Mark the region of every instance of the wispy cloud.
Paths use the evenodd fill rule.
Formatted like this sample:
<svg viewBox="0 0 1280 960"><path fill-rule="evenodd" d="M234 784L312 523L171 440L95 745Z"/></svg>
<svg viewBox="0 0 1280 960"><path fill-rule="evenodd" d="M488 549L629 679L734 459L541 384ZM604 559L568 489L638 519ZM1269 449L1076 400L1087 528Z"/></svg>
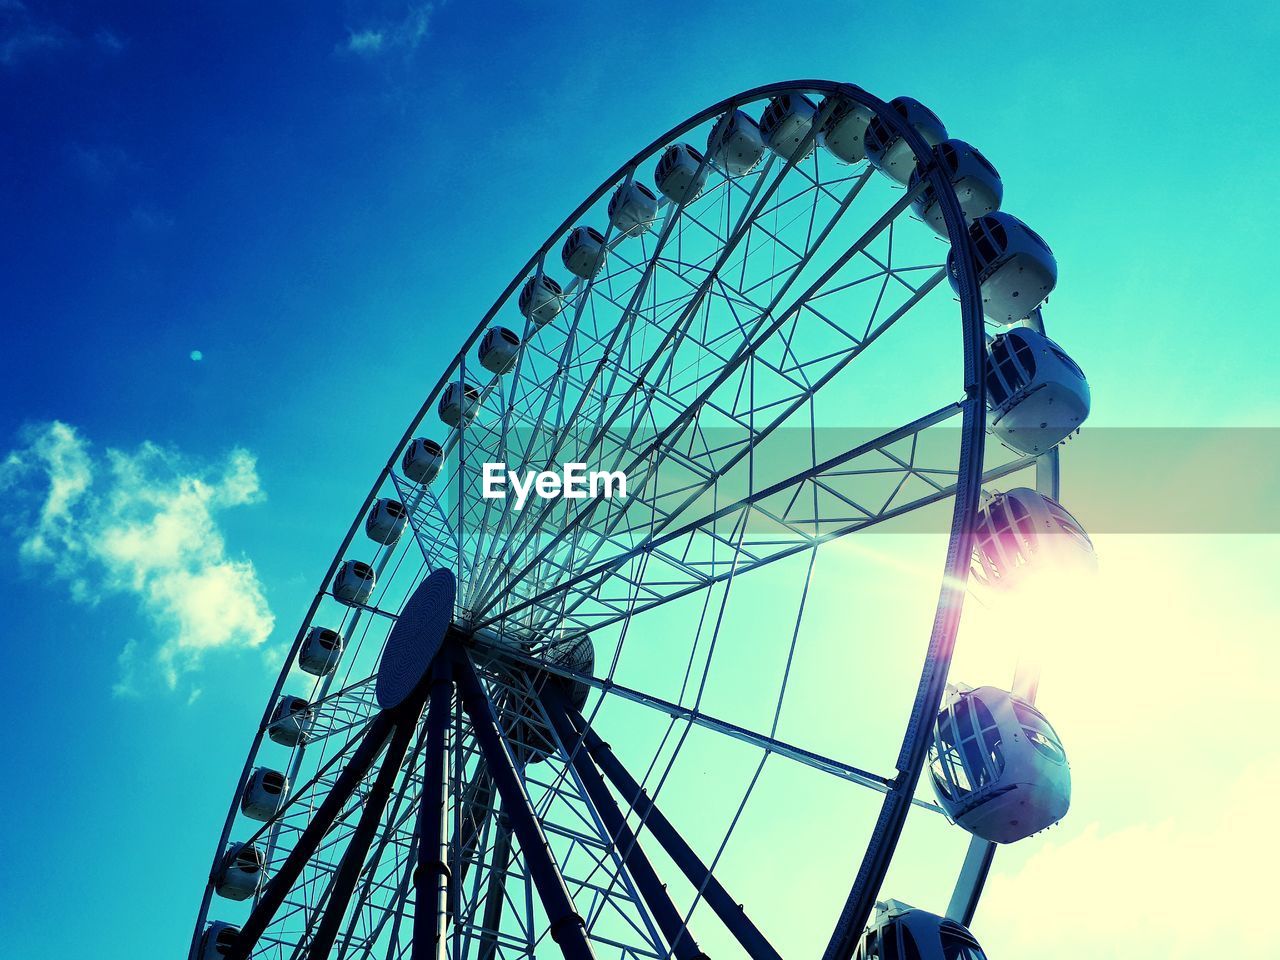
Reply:
<svg viewBox="0 0 1280 960"><path fill-rule="evenodd" d="M68 155L71 167L77 174L90 183L100 186L108 185L139 171L141 164L126 150L117 144L88 145L80 143L73 143L68 146Z"/></svg>
<svg viewBox="0 0 1280 960"><path fill-rule="evenodd" d="M1032 956L1052 960L1092 956L1194 960L1201 957L1263 957L1274 947L1274 929L1262 919L1271 911L1274 866L1280 855L1280 833L1270 826L1270 800L1280 789L1280 761L1270 757L1250 766L1238 779L1201 783L1187 771L1186 792L1197 798L1189 805L1180 798L1176 809L1148 809L1143 821L1114 831L1094 822L1069 839L1057 842L1051 833L1014 873L996 873L987 886L974 930L991 956ZM1220 903L1225 912L1215 916L1213 908Z"/></svg>
<svg viewBox="0 0 1280 960"><path fill-rule="evenodd" d="M0 68L15 70L42 59L47 59L71 49L95 51L104 56L115 57L123 53L128 46L128 40L106 25L92 29L65 22L65 17L55 18L21 0L0 0Z"/></svg>
<svg viewBox="0 0 1280 960"><path fill-rule="evenodd" d="M26 430L23 445L0 462L0 492L6 499L4 522L19 537L19 557L32 571L46 570L65 583L75 601L92 605L108 595L131 595L155 629L155 638L147 645L133 638L125 641L118 659L117 695L134 694L156 675L172 690L197 671L209 651L256 649L266 641L275 623L253 563L229 556L217 516L220 512L263 500L253 456L239 448L215 464L195 464L176 451L146 442L132 452L109 449L99 455L71 425L56 421Z"/></svg>
<svg viewBox="0 0 1280 960"><path fill-rule="evenodd" d="M363 57L370 58L396 51L410 55L427 39L431 20L437 6L436 2L410 2L400 16L374 18L355 28L349 29L346 41L338 46L338 51Z"/></svg>
<svg viewBox="0 0 1280 960"><path fill-rule="evenodd" d="M173 217L163 210L150 204L141 203L135 205L131 210L129 215L128 224L137 231L146 234L156 234L165 233L174 227L175 221Z"/></svg>
<svg viewBox="0 0 1280 960"><path fill-rule="evenodd" d="M94 31L93 39L99 48L110 55L119 55L126 49L126 42L121 36L111 29L104 27Z"/></svg>
<svg viewBox="0 0 1280 960"><path fill-rule="evenodd" d="M0 0L0 66L10 69L16 68L31 60L58 52L73 43L75 39L71 33L56 23L36 15L21 0Z"/></svg>

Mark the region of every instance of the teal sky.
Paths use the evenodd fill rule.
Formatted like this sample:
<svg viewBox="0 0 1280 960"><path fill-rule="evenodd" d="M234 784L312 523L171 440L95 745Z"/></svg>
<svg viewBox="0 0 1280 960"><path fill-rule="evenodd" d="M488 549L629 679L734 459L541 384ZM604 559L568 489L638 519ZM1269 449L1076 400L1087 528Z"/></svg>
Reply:
<svg viewBox="0 0 1280 960"><path fill-rule="evenodd" d="M1091 378L1094 426L1278 426L1274 229L1280 205L1267 183L1280 137L1273 92L1280 15L1273 4L1244 3L1225 13L1203 4L948 3L915 9L863 4L599 4L570 15L530 2L183 5L0 3L0 325L0 461L3 646L10 683L7 800L0 830L0 940L16 958L169 956L184 950L213 843L276 666L354 509L453 350L548 232L635 149L712 101L764 82L805 76L850 80L884 97L915 95L997 163L1006 183L1006 206L1050 240L1061 266L1049 323ZM1052 642L1042 700L1072 753L1077 802L1066 824L1000 857L976 927L992 956L1170 958L1266 954L1262 890L1280 850L1263 798L1280 789L1280 761L1269 733L1280 607L1270 583L1275 537L1101 536L1101 583L1069 612L1032 618ZM819 599L805 615L816 635L850 623L839 590L855 574L870 598L852 620L857 635L917 636L931 618L938 545L915 536L853 544L819 564ZM799 698L793 735L834 753L857 730L857 763L892 755L906 701L894 699L916 661L885 646L818 646L799 683L832 668L888 679L855 708ZM840 902L856 838L794 814L801 789L813 811L866 802L798 777L766 788L753 830L778 856L805 844L834 850L773 902L779 939L802 946L810 935L785 922L797 889L818 915ZM964 845L927 827L911 832L894 877L924 903L939 894L935 866ZM967 624L957 667L965 679L1007 669L1000 625ZM255 650L200 632L203 613L227 589ZM182 595L156 552L171 549L216 572L204 596ZM714 694L727 714L748 701L755 672L729 669ZM163 506L187 525L170 536L138 541L136 523ZM1232 495L1226 464L1203 484L1206 499ZM64 454L53 488L36 450ZM180 628L202 637L203 655L173 644ZM745 849L736 870L769 896ZM776 575L798 592L802 568ZM794 591L774 616L794 619ZM765 614L744 603L744 623Z"/></svg>

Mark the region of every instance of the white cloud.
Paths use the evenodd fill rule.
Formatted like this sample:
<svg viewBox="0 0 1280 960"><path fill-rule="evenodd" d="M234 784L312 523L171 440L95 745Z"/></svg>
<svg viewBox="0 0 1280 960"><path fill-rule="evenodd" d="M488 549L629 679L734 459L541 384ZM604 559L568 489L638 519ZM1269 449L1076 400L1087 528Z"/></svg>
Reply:
<svg viewBox="0 0 1280 960"><path fill-rule="evenodd" d="M365 29L350 34L346 47L348 51L361 54L371 54L379 52L382 48L385 38L385 32L381 30Z"/></svg>
<svg viewBox="0 0 1280 960"><path fill-rule="evenodd" d="M194 465L177 452L147 442L131 453L110 449L98 456L71 425L55 422L25 431L25 446L11 452L0 466L0 488L7 500L6 524L20 537L19 556L33 570L47 570L66 583L74 599L90 605L111 594L133 595L156 630L157 641L145 652L136 639L127 640L119 656L118 695L136 694L143 680L143 665L148 662L171 689L196 670L208 651L261 648L275 624L252 562L229 556L216 514L224 510L257 502L263 498L252 455L237 449L218 464Z"/></svg>
<svg viewBox="0 0 1280 960"><path fill-rule="evenodd" d="M1150 809L1147 820L1112 831L1095 822L1064 842L1047 839L1014 874L994 874L985 892L975 928L991 957L1121 957L1190 960L1205 957L1264 957L1273 950L1274 933L1268 921L1275 866L1280 859L1280 836L1270 814L1271 799L1280 791L1280 760L1272 758L1252 766L1237 781L1206 782L1189 775L1184 785L1185 794L1165 809Z"/></svg>
<svg viewBox="0 0 1280 960"><path fill-rule="evenodd" d="M434 2L408 3L404 16L397 19L382 19L349 31L347 41L338 49L358 56L371 57L394 50L411 53L428 37L430 22L436 7Z"/></svg>

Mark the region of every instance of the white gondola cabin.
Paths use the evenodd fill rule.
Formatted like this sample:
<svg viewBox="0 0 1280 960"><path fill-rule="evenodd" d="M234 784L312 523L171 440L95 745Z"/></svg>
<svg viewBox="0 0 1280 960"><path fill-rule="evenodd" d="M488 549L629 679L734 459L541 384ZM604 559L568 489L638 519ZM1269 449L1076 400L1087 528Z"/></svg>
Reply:
<svg viewBox="0 0 1280 960"><path fill-rule="evenodd" d="M481 391L472 384L456 381L449 384L442 393L437 409L438 414L442 422L451 427L458 427L473 420L478 412L481 401Z"/></svg>
<svg viewBox="0 0 1280 960"><path fill-rule="evenodd" d="M253 843L233 843L228 848L222 859L214 881L216 894L226 899L242 901L254 895L261 885L264 876L265 858L262 850Z"/></svg>
<svg viewBox="0 0 1280 960"><path fill-rule="evenodd" d="M232 952L238 941L240 931L240 927L224 921L213 921L205 930L201 938L199 954L200 960L219 960L231 956Z"/></svg>
<svg viewBox="0 0 1280 960"><path fill-rule="evenodd" d="M667 147L656 165L654 177L655 184L661 193L674 203L679 204L691 202L703 191L710 168L701 152L688 143L678 143Z"/></svg>
<svg viewBox="0 0 1280 960"><path fill-rule="evenodd" d="M518 307L521 314L537 326L542 326L554 319L564 308L564 292L560 284L547 274L537 274L526 281L519 294Z"/></svg>
<svg viewBox="0 0 1280 960"><path fill-rule="evenodd" d="M362 561L348 560L339 567L333 578L331 586L334 597L343 603L350 605L361 605L367 602L375 586L375 573L370 565Z"/></svg>
<svg viewBox="0 0 1280 960"><path fill-rule="evenodd" d="M268 724L267 733L272 741L285 746L294 747L304 742L308 736L312 716L309 702L304 698L284 693L278 700L271 713Z"/></svg>
<svg viewBox="0 0 1280 960"><path fill-rule="evenodd" d="M415 438L406 449L401 461L402 471L407 478L416 483L425 485L429 484L438 474L443 465L444 460L443 449L440 444L433 440L425 438Z"/></svg>
<svg viewBox="0 0 1280 960"><path fill-rule="evenodd" d="M343 650L343 641L341 635L335 630L321 626L313 626L309 630L298 653L298 665L304 672L317 676L323 676L333 672L341 658Z"/></svg>
<svg viewBox="0 0 1280 960"><path fill-rule="evenodd" d="M496 326L489 329L482 339L478 349L478 358L483 367L493 373L500 375L510 372L515 366L519 356L521 345L521 338L513 331L503 326Z"/></svg>
<svg viewBox="0 0 1280 960"><path fill-rule="evenodd" d="M1093 571L1096 567L1096 558L1091 541L1081 525L1056 501L1029 488L1017 488L995 495L980 508L976 522L973 574L981 582L1001 588L1016 584L1034 569Z"/></svg>
<svg viewBox="0 0 1280 960"><path fill-rule="evenodd" d="M1061 443L1080 427L1090 411L1090 390L1083 371L1056 343L1031 328L1016 327L994 337L987 345L986 388L990 430L1005 445L1023 454L1038 455Z"/></svg>
<svg viewBox="0 0 1280 960"><path fill-rule="evenodd" d="M986 960L986 956L977 941L967 928L957 922L892 899L877 903L871 924L864 933L855 956L855 960Z"/></svg>
<svg viewBox="0 0 1280 960"><path fill-rule="evenodd" d="M934 153L953 186L966 220L971 222L978 217L999 210L1003 197L1003 183L997 170L981 152L964 141L952 139L939 144ZM936 193L927 183L912 205L916 213L940 236L948 236ZM914 188L919 181L920 171L918 166L911 174L909 186Z"/></svg>
<svg viewBox="0 0 1280 960"><path fill-rule="evenodd" d="M566 239L561 251L562 262L573 275L583 280L589 280L600 271L608 255L608 250L605 236L593 227L587 226L580 226L573 229Z"/></svg>
<svg viewBox="0 0 1280 960"><path fill-rule="evenodd" d="M707 152L711 159L729 175L735 177L747 174L759 164L766 149L758 124L742 110L735 110L722 116L713 127L708 136Z"/></svg>
<svg viewBox="0 0 1280 960"><path fill-rule="evenodd" d="M867 127L864 140L866 155L874 167L899 184L906 185L916 165L916 157L909 145L881 116L875 116ZM947 139L947 131L940 119L927 107L913 98L897 97L887 105L912 128L932 147Z"/></svg>
<svg viewBox="0 0 1280 960"><path fill-rule="evenodd" d="M1058 265L1048 244L1022 221L1006 213L996 212L976 218L969 228L985 316L997 324L1011 325L1027 318L1042 304L1056 285ZM948 279L956 289L954 246L947 260Z"/></svg>
<svg viewBox="0 0 1280 960"><path fill-rule="evenodd" d="M826 113L826 118L821 131L821 141L826 149L841 162L849 164L863 160L866 156L864 140L867 128L874 115L869 108L840 95L831 95L823 100L819 106L819 114Z"/></svg>
<svg viewBox="0 0 1280 960"><path fill-rule="evenodd" d="M762 114L759 124L760 132L765 145L782 159L798 162L808 156L813 150L816 140L813 129L817 114L817 108L811 99L801 94L787 94L772 98Z"/></svg>
<svg viewBox="0 0 1280 960"><path fill-rule="evenodd" d="M1060 821L1069 810L1071 791L1070 769L1060 739L1042 713L1024 699L992 686L974 688L948 686L947 698L937 718L928 762L938 800L950 819L979 838L997 843L1012 843L1035 834Z"/></svg>
<svg viewBox="0 0 1280 960"><path fill-rule="evenodd" d="M390 498L378 498L372 507L366 519L365 527L366 535L372 540L380 544L389 545L397 542L406 527L408 515L406 507L400 501Z"/></svg>
<svg viewBox="0 0 1280 960"><path fill-rule="evenodd" d="M263 767L254 768L245 784L241 799L241 809L245 816L255 820L266 822L282 807L287 796L289 784L284 774L279 771Z"/></svg>
<svg viewBox="0 0 1280 960"><path fill-rule="evenodd" d="M608 217L613 229L623 236L634 237L651 230L657 218L658 202L656 195L644 184L633 180L618 187L612 195L608 204Z"/></svg>

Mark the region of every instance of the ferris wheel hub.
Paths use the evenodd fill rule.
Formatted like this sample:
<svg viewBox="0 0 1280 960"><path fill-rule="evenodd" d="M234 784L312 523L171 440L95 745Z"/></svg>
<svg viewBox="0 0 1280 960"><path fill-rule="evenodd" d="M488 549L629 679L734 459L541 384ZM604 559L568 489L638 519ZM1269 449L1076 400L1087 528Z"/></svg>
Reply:
<svg viewBox="0 0 1280 960"><path fill-rule="evenodd" d="M433 662L441 649L453 615L457 581L448 569L438 569L424 579L407 601L388 637L378 669L375 690L378 705L387 710L396 709L424 691Z"/></svg>

